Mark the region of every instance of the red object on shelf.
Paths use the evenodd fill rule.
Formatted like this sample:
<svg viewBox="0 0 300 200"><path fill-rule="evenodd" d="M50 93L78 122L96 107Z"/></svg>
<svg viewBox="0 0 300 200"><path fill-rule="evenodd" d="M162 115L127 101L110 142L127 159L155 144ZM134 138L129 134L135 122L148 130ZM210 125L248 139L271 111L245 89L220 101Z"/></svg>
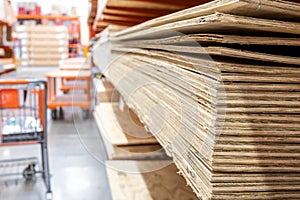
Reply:
<svg viewBox="0 0 300 200"><path fill-rule="evenodd" d="M41 15L41 7L39 6L35 6L35 9L36 15Z"/></svg>
<svg viewBox="0 0 300 200"><path fill-rule="evenodd" d="M79 24L76 22L72 22L69 26L69 33L72 34L78 34L79 32Z"/></svg>
<svg viewBox="0 0 300 200"><path fill-rule="evenodd" d="M18 10L18 14L21 15L26 14L25 9L24 7L19 7Z"/></svg>
<svg viewBox="0 0 300 200"><path fill-rule="evenodd" d="M36 15L35 10L28 10L28 14L31 15Z"/></svg>

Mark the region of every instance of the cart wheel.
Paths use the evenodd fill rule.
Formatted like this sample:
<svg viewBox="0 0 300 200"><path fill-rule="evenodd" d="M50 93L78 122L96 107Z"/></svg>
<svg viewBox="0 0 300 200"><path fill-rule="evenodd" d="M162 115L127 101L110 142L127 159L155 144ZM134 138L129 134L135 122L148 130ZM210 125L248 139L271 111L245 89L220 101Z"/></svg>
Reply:
<svg viewBox="0 0 300 200"><path fill-rule="evenodd" d="M53 193L51 192L47 192L46 195L46 200L52 200L53 198Z"/></svg>
<svg viewBox="0 0 300 200"><path fill-rule="evenodd" d="M64 112L61 106L59 109L59 117L60 119L64 119Z"/></svg>
<svg viewBox="0 0 300 200"><path fill-rule="evenodd" d="M56 120L57 118L57 111L58 110L55 109L51 110L51 114L52 120Z"/></svg>
<svg viewBox="0 0 300 200"><path fill-rule="evenodd" d="M83 119L88 119L89 117L89 110L87 109L85 109L82 111Z"/></svg>
<svg viewBox="0 0 300 200"><path fill-rule="evenodd" d="M23 177L24 177L26 181L34 181L36 177L35 174L36 176L36 172L35 168L36 164L32 163L33 164L29 164L23 171Z"/></svg>

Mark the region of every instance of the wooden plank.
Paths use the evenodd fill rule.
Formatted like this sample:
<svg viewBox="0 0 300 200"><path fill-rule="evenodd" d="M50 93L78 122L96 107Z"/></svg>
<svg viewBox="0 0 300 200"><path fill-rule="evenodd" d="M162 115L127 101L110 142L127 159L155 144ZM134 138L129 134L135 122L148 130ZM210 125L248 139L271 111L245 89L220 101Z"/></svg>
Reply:
<svg viewBox="0 0 300 200"><path fill-rule="evenodd" d="M150 144L146 145L139 145L119 146L113 146L113 148L114 152L112 154L108 155L108 159L115 160L153 160L168 159L168 157L165 153L164 149L159 145L158 144L154 145L148 145Z"/></svg>
<svg viewBox="0 0 300 200"><path fill-rule="evenodd" d="M168 15L155 19L149 21L137 26L131 28L125 31L115 34L116 37L134 32L143 30L148 28L157 26L178 21L185 20L198 17L212 14L215 12L220 12L230 14L240 15L244 15L252 17L264 17L273 19L275 15L277 19L287 19L285 18L299 19L299 4L291 2L283 1L262 0L259 5L256 0L221 0L219 1L212 1L212 2L187 9Z"/></svg>
<svg viewBox="0 0 300 200"><path fill-rule="evenodd" d="M127 109L122 112L119 108L118 104L108 103L101 103L96 107L95 111L97 112L99 119L98 124L101 124L102 128L106 138L114 145L126 145L149 144L156 144L157 142L155 138L149 133L145 129L142 123L138 119L136 115L131 111Z"/></svg>
<svg viewBox="0 0 300 200"><path fill-rule="evenodd" d="M118 20L106 19L104 19L99 22L104 22L105 22L110 25L110 24L114 25L127 26L133 26L137 24L137 22L130 21ZM99 20L96 25L97 26L98 26Z"/></svg>
<svg viewBox="0 0 300 200"><path fill-rule="evenodd" d="M103 14L103 19L104 21L108 20L125 21L129 21L137 23L140 23L148 20L152 18L153 17L149 17L135 16L122 16L107 14Z"/></svg>
<svg viewBox="0 0 300 200"><path fill-rule="evenodd" d="M160 39L146 40L138 40L124 41L120 43L129 46L135 46L143 44L144 45L151 44L149 45L158 44L177 44L177 45L181 44L186 45L194 43L192 42L197 42L201 44L207 44L216 43L229 44L252 45L275 45L300 46L300 42L298 38L284 38L280 37L256 36L246 36L234 35L212 34L190 34L186 35L178 36Z"/></svg>
<svg viewBox="0 0 300 200"><path fill-rule="evenodd" d="M137 17L135 16L148 17L157 17L158 15L159 14L160 16L160 13L157 14L158 13L149 13L140 11L140 12L128 10L116 9L112 9L106 8L103 10L103 14L113 15L120 16L133 16Z"/></svg>
<svg viewBox="0 0 300 200"><path fill-rule="evenodd" d="M219 46L215 46L203 47L199 45L200 46L186 46L178 45L180 46L174 45L145 45L141 44L139 45L135 45L135 47L145 47L149 49L157 49L169 51L173 52L186 53L204 54L211 55L226 56L230 57L246 59L250 59L264 61L289 64L300 65L300 60L296 57L280 55L275 55L266 53L256 52L241 49L237 49ZM120 47L116 46L115 48L118 50L123 47Z"/></svg>
<svg viewBox="0 0 300 200"><path fill-rule="evenodd" d="M106 151L107 157L110 160L131 160L162 159L167 159L167 157L164 151L160 145L156 144L131 145L123 146L125 145L120 146L112 144L112 143L107 137L104 129L103 128L102 129L103 125L99 123L101 122L98 113L94 112L94 117L96 121L103 139Z"/></svg>
<svg viewBox="0 0 300 200"><path fill-rule="evenodd" d="M243 16L220 13L213 14L175 22L154 27L136 32L130 33L123 36L121 35L116 35L112 40L115 38L115 40L123 40L143 38L160 38L165 37L172 36L176 33L175 31L186 34L199 33L218 33L220 32L229 34L230 33L240 34L243 33L262 32L288 34L299 34L299 24L294 22L285 22L273 20L264 19L248 17Z"/></svg>
<svg viewBox="0 0 300 200"><path fill-rule="evenodd" d="M129 0L128 1L110 0L109 0L106 5L107 8L131 8L148 9L152 9L161 10L159 9L165 10L169 10L176 11L181 9L184 8L183 6L171 4L166 4L158 2L145 2Z"/></svg>
<svg viewBox="0 0 300 200"><path fill-rule="evenodd" d="M167 162L163 161L124 161L120 162L112 161L107 161L106 164L108 167L106 168L111 191L112 193L112 198L116 200L129 199L143 199L147 200L162 199L172 199L176 200L187 199L198 199L193 193L190 188L187 187L184 179L177 174L177 168L173 164L169 165L167 160ZM145 168L157 165L168 165L167 167L147 173L132 174L128 173L121 173L115 170L114 171L114 167L118 167L126 165L131 165L136 169L141 171Z"/></svg>
<svg viewBox="0 0 300 200"><path fill-rule="evenodd" d="M119 100L119 94L114 88L112 84L107 81L98 79L94 79L93 82L94 82L95 90L95 94L98 101L99 102L103 103L104 102L118 102Z"/></svg>

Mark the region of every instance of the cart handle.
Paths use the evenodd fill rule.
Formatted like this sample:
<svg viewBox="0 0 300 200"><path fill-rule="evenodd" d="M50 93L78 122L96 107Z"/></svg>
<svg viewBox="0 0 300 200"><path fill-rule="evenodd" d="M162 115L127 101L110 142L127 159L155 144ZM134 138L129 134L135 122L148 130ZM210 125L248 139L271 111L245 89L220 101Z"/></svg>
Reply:
<svg viewBox="0 0 300 200"><path fill-rule="evenodd" d="M0 79L0 86L1 84L3 85L18 84L22 84L37 83L44 83L45 81L30 79Z"/></svg>

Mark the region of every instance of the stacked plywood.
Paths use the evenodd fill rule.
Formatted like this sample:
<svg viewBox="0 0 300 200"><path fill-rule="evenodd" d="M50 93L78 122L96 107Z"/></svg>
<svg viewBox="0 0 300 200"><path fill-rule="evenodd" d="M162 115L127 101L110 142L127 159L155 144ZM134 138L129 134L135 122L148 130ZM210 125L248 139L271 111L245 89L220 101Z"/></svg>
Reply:
<svg viewBox="0 0 300 200"><path fill-rule="evenodd" d="M152 134L145 130L144 126L134 112L126 106L112 84L104 78L100 79L94 79L94 84L99 97L99 104L95 107L94 116L100 131L106 150L108 159L105 163L106 168L111 191L112 199L116 200L127 199L141 199L154 200L159 198L179 200L184 199L198 199L192 191L186 184L185 180L177 174L177 170L175 166L162 148Z"/></svg>
<svg viewBox="0 0 300 200"><path fill-rule="evenodd" d="M135 113L125 105L118 93L106 79L99 80L101 79L94 79L95 93L98 103L95 109L94 115L106 148L108 159L113 160L135 160L156 159L167 158L163 150L154 137L144 127Z"/></svg>
<svg viewBox="0 0 300 200"><path fill-rule="evenodd" d="M17 26L18 37L21 41L21 53L22 65L27 66L57 66L63 62L68 56L68 37L69 37L67 28L64 26L55 26L41 25L25 26Z"/></svg>
<svg viewBox="0 0 300 200"><path fill-rule="evenodd" d="M294 2L263 0L220 0L149 21L116 34L106 40L102 39L96 46L94 57L97 65L123 96L129 107L133 109L150 131L173 158L180 171L199 198L206 199L300 199L300 78L299 44L300 30L300 5ZM111 48L111 64L101 63L101 50Z"/></svg>

